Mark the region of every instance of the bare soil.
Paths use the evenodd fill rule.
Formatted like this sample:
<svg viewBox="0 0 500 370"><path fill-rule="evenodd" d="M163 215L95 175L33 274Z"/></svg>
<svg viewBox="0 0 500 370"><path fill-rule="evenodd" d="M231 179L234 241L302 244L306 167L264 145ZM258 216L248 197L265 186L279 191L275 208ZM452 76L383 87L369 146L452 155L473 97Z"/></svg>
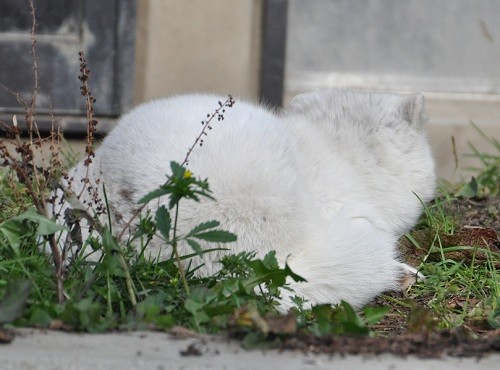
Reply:
<svg viewBox="0 0 500 370"><path fill-rule="evenodd" d="M337 336L319 337L309 334L303 334L284 339L280 348L306 351L317 353L342 354L377 355L387 353L399 356L413 355L422 358L435 358L443 356L480 357L486 354L500 351L500 337L498 332L476 339L472 339L457 331L438 331L440 332L407 333L389 337L365 337Z"/></svg>

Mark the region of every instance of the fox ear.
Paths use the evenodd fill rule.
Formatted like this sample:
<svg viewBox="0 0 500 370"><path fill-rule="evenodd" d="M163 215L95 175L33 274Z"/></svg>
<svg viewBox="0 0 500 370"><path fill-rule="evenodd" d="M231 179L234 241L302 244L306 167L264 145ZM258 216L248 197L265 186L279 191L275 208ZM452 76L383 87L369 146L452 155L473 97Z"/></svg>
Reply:
<svg viewBox="0 0 500 370"><path fill-rule="evenodd" d="M402 96L401 102L399 107L399 111L401 114L403 119L411 124L420 125L424 124L427 120L427 116L425 110L425 99L423 95L418 93L411 94Z"/></svg>
<svg viewBox="0 0 500 370"><path fill-rule="evenodd" d="M304 94L300 94L293 97L289 104L289 108L296 110L302 110L309 106L310 105L310 101L315 99L314 98L315 94L313 93L302 93Z"/></svg>

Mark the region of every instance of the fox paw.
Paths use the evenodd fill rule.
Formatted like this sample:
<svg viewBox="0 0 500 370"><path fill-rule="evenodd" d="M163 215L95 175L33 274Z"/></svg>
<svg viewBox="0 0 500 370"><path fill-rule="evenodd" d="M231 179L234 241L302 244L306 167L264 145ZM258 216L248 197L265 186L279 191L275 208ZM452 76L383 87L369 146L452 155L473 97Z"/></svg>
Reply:
<svg viewBox="0 0 500 370"><path fill-rule="evenodd" d="M419 281L423 281L427 278L415 268L405 263L400 263L401 272L402 272L399 280L400 288L403 292L404 291L411 287L415 283Z"/></svg>

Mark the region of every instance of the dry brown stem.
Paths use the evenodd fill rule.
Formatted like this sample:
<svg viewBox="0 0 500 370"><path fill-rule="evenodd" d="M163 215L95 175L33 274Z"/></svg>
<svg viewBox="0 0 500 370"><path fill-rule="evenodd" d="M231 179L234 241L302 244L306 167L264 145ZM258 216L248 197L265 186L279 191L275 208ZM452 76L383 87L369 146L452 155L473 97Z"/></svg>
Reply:
<svg viewBox="0 0 500 370"><path fill-rule="evenodd" d="M212 129L211 125L214 118L217 117L217 120L220 121L224 120L225 109L233 107L235 101L231 95L228 95L228 97L224 102L218 101L218 108L212 113L207 114L207 119L200 122L203 126L202 129L192 145L188 150L184 159L181 164L181 166L188 165L189 158L196 145L203 146L203 137L207 135L207 131ZM120 232L117 237L117 240L120 241L124 234L130 227L133 221L143 210L147 204L144 204L137 208L134 212L130 218L125 224Z"/></svg>
<svg viewBox="0 0 500 370"><path fill-rule="evenodd" d="M44 166L38 167L35 160L34 155L33 148L41 149L44 142L42 138L36 122L35 115L37 95L40 88L39 81L37 56L36 55L36 28L37 24L36 20L34 2L30 0L29 4L32 21L31 30L31 42L32 64L34 82L33 86L32 95L29 103L18 93L2 85L2 88L15 96L17 101L23 108L25 112L25 118L26 128L29 139L26 141L21 140L20 135L21 131L18 125L17 117L13 115L12 122L12 126L3 124L3 126L8 126L7 131L13 139L13 144L15 148L15 154L11 153L5 144L5 139L0 139L0 155L2 159L2 164L12 169L17 176L18 180L24 184L29 195L38 213L44 216L48 217L48 212L45 195L47 181L45 177L46 173ZM52 254L54 265L54 272L57 289L58 302L62 303L64 299L63 285L65 277L65 271L62 258L55 236L51 235L48 240Z"/></svg>
<svg viewBox="0 0 500 370"><path fill-rule="evenodd" d="M211 123L214 118L217 117L217 120L220 121L224 120L225 109L233 107L235 102L232 96L228 94L228 98L223 102L219 101L218 103L219 107L211 114L207 114L207 119L201 122L203 127L200 133L195 140L192 146L189 148L183 161L180 166L188 165L188 160L193 150L198 144L201 146L203 145L203 137L207 135L207 131L212 129Z"/></svg>

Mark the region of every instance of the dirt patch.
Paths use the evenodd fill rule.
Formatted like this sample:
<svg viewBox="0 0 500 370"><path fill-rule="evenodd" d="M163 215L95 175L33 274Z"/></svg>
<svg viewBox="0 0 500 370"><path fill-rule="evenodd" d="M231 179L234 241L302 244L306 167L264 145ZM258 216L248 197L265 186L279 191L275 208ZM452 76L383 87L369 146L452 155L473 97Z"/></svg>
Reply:
<svg viewBox="0 0 500 370"><path fill-rule="evenodd" d="M15 336L13 331L7 329L1 328L0 329L0 344L6 344L11 343Z"/></svg>
<svg viewBox="0 0 500 370"><path fill-rule="evenodd" d="M481 261L487 257L479 249L487 249L496 253L500 253L500 198L463 198L453 199L448 202L443 202L443 212L451 216L454 221L455 229L453 235L439 234L439 241L443 247L462 246L478 247L478 250L470 249L459 250L446 256L448 258L458 261L470 262L471 258L477 258ZM412 231L411 235L418 245L404 236L400 242L400 248L408 262L413 265L419 265L425 256L431 261L438 257L432 255L426 256L430 246L436 238L436 230L423 228ZM497 269L499 266L499 262L495 260Z"/></svg>
<svg viewBox="0 0 500 370"><path fill-rule="evenodd" d="M284 339L280 348L305 351L316 353L376 355L386 353L401 356L413 355L422 358L436 358L444 355L453 356L481 357L486 354L500 351L500 338L499 333L477 339L470 339L465 335L458 332L443 331L439 332L421 333L415 334L409 333L384 338L339 336L321 337L304 334Z"/></svg>
<svg viewBox="0 0 500 370"><path fill-rule="evenodd" d="M494 230L498 233L500 230L500 197L493 197L491 198L460 198L451 200L449 203L445 203L445 211L452 215L457 222L460 228L471 228L475 227L486 228L490 228Z"/></svg>
<svg viewBox="0 0 500 370"><path fill-rule="evenodd" d="M180 355L185 357L188 356L202 356L202 352L198 346L196 344L192 343L190 344L189 344L185 350L181 350L180 353Z"/></svg>

